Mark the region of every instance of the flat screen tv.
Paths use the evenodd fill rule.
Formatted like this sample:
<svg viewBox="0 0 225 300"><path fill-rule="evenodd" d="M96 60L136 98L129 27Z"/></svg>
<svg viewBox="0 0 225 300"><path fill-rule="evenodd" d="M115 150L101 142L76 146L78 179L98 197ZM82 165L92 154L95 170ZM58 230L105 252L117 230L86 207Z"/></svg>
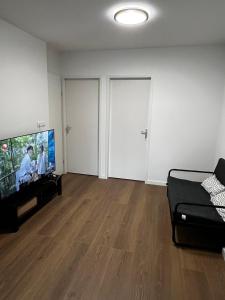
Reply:
<svg viewBox="0 0 225 300"><path fill-rule="evenodd" d="M21 190L23 186L29 185L29 184L38 180L43 177L48 175L55 171L55 146L54 129L50 130L6 139L0 141L0 199L3 199Z"/></svg>

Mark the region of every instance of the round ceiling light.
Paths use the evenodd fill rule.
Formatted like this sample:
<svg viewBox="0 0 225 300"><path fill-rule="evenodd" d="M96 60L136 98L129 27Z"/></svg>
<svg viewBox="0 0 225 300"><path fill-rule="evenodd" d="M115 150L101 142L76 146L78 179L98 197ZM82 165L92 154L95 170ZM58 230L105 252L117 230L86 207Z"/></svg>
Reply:
<svg viewBox="0 0 225 300"><path fill-rule="evenodd" d="M129 8L131 9L127 9L119 10L114 16L115 21L121 24L126 25L136 25L141 24L147 21L149 17L147 12L145 10L134 8Z"/></svg>

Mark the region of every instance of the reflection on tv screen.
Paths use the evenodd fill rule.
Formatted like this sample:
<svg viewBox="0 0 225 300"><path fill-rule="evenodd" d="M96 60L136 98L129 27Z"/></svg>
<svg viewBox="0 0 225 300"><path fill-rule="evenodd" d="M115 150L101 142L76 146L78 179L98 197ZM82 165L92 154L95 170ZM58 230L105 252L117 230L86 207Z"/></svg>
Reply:
<svg viewBox="0 0 225 300"><path fill-rule="evenodd" d="M54 130L47 131L26 135L0 141L0 185L1 199L21 189L21 187L37 180L55 171L55 147Z"/></svg>

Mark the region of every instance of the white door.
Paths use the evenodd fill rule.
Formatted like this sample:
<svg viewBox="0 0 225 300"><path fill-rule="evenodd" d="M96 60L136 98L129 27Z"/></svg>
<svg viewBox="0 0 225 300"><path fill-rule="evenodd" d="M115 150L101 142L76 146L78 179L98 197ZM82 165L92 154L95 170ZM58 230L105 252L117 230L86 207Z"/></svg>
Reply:
<svg viewBox="0 0 225 300"><path fill-rule="evenodd" d="M150 79L111 79L110 84L110 92L111 96L110 109L110 140L109 163L109 176L112 177L145 181L147 174L147 139L148 117L148 113L150 89Z"/></svg>
<svg viewBox="0 0 225 300"><path fill-rule="evenodd" d="M66 130L67 134L66 136L67 144L67 168L68 172L92 175L98 175L98 122L99 100L99 81L96 79L74 79L72 80L66 80L65 84L66 104L65 102L66 110L66 122L67 126Z"/></svg>

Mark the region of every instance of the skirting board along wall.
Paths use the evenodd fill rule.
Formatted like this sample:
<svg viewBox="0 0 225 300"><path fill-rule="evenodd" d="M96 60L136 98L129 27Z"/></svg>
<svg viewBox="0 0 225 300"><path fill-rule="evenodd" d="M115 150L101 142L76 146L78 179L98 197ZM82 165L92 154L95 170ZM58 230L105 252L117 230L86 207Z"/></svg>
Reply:
<svg viewBox="0 0 225 300"><path fill-rule="evenodd" d="M154 185L161 186L165 186L168 184L166 182L162 181L156 181L149 180L145 181L145 184Z"/></svg>

